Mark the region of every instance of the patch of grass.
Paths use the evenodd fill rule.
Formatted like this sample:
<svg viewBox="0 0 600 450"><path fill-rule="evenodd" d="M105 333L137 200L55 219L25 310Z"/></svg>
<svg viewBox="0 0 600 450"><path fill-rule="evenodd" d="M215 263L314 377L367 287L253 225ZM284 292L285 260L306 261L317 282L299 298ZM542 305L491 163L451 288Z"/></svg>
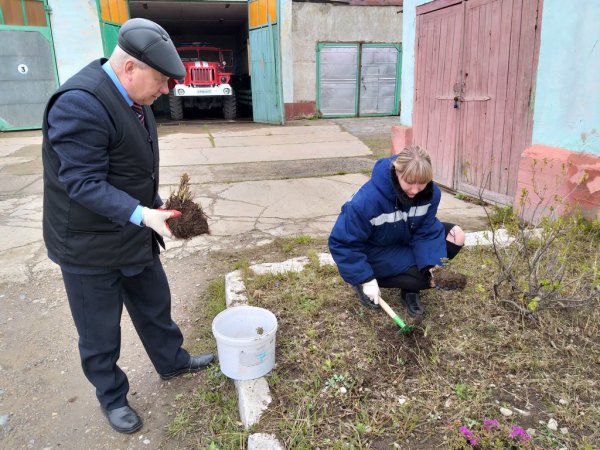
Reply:
<svg viewBox="0 0 600 450"><path fill-rule="evenodd" d="M359 136L360 140L372 151L373 157L378 159L390 156L391 145L389 136L382 137L378 136Z"/></svg>
<svg viewBox="0 0 600 450"><path fill-rule="evenodd" d="M284 254L289 255L296 253L299 249L304 249L308 246L312 246L315 241L315 238L305 235L298 235L300 236L282 238L278 238L275 240L275 244Z"/></svg>
<svg viewBox="0 0 600 450"><path fill-rule="evenodd" d="M225 309L225 283L224 278L219 278L210 282L208 288L206 298L207 307L206 309L206 313L209 317L214 316Z"/></svg>
<svg viewBox="0 0 600 450"><path fill-rule="evenodd" d="M573 447L600 439L600 433L595 425L600 418L597 369L590 361L600 361L599 314L597 306L573 311L544 311L537 321L526 321L494 301L490 293L495 268L493 254L486 249L464 250L453 262L453 269L469 275L469 283L463 292L427 291L423 296L428 313L413 335L403 335L385 314L364 309L339 277L334 267L320 267L313 262L301 273L249 276L246 281L251 304L272 310L279 319L276 367L268 377L274 400L255 430L276 434L285 448L391 448L395 443L402 448L449 448L450 443L463 439L458 430L461 425L481 423L484 419L498 418L508 427L516 426L536 431L532 442L542 448ZM403 315L395 290L382 290L387 301ZM566 433L548 431L546 424L553 416ZM514 415L505 419L499 412L500 407L511 409Z"/></svg>
<svg viewBox="0 0 600 450"><path fill-rule="evenodd" d="M511 229L515 228L517 223L517 219L513 211L512 206L499 206L495 205L491 207L489 219L491 225L497 228L502 228Z"/></svg>
<svg viewBox="0 0 600 450"><path fill-rule="evenodd" d="M455 192L457 193L454 193L454 198L469 203L482 206L490 206L487 202L480 198L471 196L467 194L459 192Z"/></svg>
<svg viewBox="0 0 600 450"><path fill-rule="evenodd" d="M531 448L595 448L600 440L600 391L597 373L600 362L600 311L598 299L583 308L542 310L531 316L520 315L493 296L493 283L497 276L496 258L489 248L464 249L451 263L452 269L468 276L468 286L461 292L425 291L422 298L427 312L413 334L404 335L385 313L363 308L332 266L320 266L315 253L323 250L324 240L312 241L297 237L237 255L246 267L257 259L280 262L292 255L308 255L310 263L301 273L257 275L248 270L244 274L249 303L269 309L278 317L276 367L267 377L273 400L261 420L250 432L274 433L285 448L296 449L390 449L472 448L458 429L463 426L481 434L483 420L497 419L501 425L502 440L515 425L532 434ZM243 448L248 434L239 422L234 384L213 367L198 378L197 389L177 399L178 412L169 428L170 436L182 443L178 448ZM224 307L223 285L216 282L209 288L209 313L199 321L208 321ZM410 323L398 300L399 291L383 289L383 297ZM582 252L571 270L596 264L597 252ZM559 430L553 432L546 426L551 417L557 421ZM501 406L514 412L509 418L501 416Z"/></svg>
<svg viewBox="0 0 600 450"><path fill-rule="evenodd" d="M210 130L207 124L203 124L203 128L207 134L209 136L207 136L212 147L214 148L216 147L215 143L215 139Z"/></svg>
<svg viewBox="0 0 600 450"><path fill-rule="evenodd" d="M237 395L234 385L220 371L218 365L213 365L207 369L194 390L183 398L179 399L181 405L175 416L167 428L167 434L170 439L175 439L182 443L187 441L194 442L191 447L184 447L186 443L177 448L209 448L222 449L245 448L245 444L248 434L237 420L238 414L238 402Z"/></svg>
<svg viewBox="0 0 600 450"><path fill-rule="evenodd" d="M247 434L238 421L238 400L234 385L220 371L219 364L213 364L209 368L195 374L185 374L185 378L193 378L193 390L175 393L173 407L175 412L171 421L166 428L166 432L170 448L176 440L176 448L213 448L217 449L244 448ZM198 325L193 344L187 346L191 353L215 352L211 326L212 319L225 308L225 294L224 279L221 277L210 282L205 295L200 300L202 307L198 309L196 320Z"/></svg>

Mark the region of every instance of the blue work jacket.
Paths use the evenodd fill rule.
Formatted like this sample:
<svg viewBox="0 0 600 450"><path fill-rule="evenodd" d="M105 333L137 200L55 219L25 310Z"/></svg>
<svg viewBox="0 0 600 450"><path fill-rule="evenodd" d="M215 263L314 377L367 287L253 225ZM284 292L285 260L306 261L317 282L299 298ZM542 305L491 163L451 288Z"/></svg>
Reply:
<svg viewBox="0 0 600 450"><path fill-rule="evenodd" d="M442 259L446 257L445 230L443 225L436 217L441 195L439 187L432 182L411 200L404 194L399 185L392 165L396 155L376 161L371 178L345 203L329 237L329 249L343 279L350 284L357 285L375 278L379 279L391 277L405 272L414 265L420 270L433 266L442 264Z"/></svg>

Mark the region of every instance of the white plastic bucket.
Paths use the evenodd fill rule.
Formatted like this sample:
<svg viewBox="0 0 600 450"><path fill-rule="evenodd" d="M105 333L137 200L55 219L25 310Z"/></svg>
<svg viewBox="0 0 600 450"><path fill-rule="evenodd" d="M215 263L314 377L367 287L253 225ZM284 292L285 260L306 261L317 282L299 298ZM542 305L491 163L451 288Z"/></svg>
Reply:
<svg viewBox="0 0 600 450"><path fill-rule="evenodd" d="M271 371L275 362L275 341L277 326L277 319L273 313L265 309L257 307L244 305L231 307L221 312L212 320L212 331L216 340L220 369L226 376L235 380L248 380L262 377Z"/></svg>

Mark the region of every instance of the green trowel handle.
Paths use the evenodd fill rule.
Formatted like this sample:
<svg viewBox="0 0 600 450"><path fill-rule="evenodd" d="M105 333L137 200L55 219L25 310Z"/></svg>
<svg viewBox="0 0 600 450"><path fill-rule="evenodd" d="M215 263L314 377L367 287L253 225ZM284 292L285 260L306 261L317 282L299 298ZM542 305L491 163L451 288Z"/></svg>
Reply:
<svg viewBox="0 0 600 450"><path fill-rule="evenodd" d="M407 326L406 325L402 320L392 309L380 296L378 300L379 304L384 310L400 328L404 328Z"/></svg>

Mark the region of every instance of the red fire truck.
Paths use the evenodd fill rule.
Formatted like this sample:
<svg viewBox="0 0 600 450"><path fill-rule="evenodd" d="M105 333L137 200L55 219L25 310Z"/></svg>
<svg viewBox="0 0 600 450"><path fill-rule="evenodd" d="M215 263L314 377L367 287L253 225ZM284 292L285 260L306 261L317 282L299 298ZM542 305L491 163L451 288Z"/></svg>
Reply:
<svg viewBox="0 0 600 450"><path fill-rule="evenodd" d="M230 83L233 75L233 51L216 47L203 43L189 43L176 46L186 70L185 78L171 83L169 97L169 106L171 118L175 120L183 119L184 107L204 109L221 108L223 117L228 120L235 119L237 112L236 96Z"/></svg>

